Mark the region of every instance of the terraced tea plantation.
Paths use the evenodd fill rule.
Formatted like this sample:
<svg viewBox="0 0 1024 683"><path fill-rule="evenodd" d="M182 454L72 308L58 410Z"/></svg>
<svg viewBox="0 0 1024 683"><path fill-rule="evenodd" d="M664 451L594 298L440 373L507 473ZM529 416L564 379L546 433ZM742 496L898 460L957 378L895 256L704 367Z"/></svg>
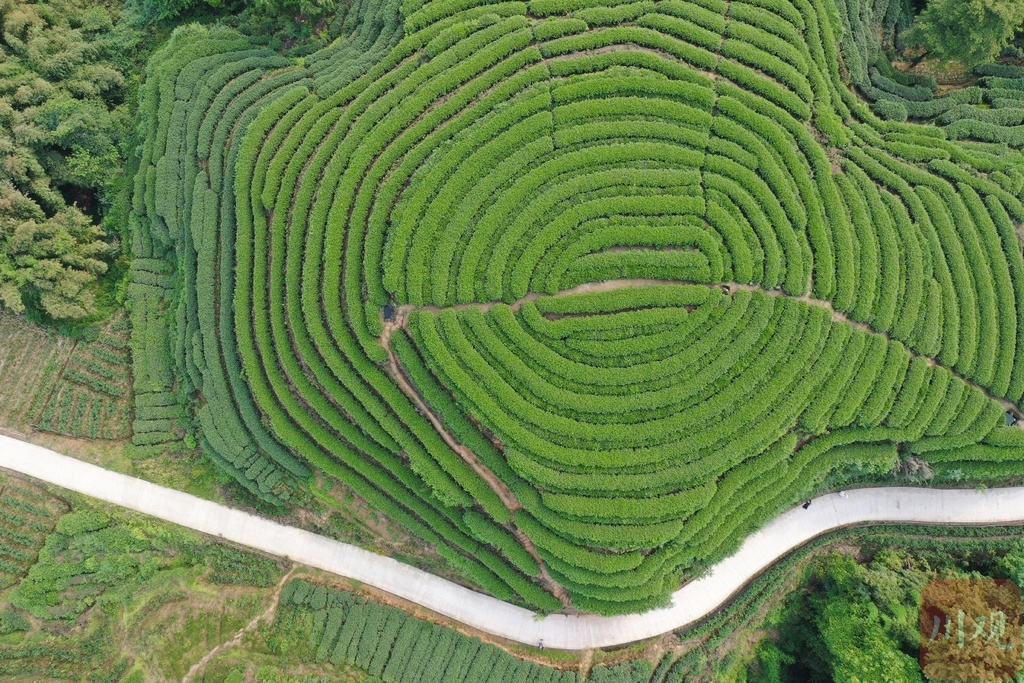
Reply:
<svg viewBox="0 0 1024 683"><path fill-rule="evenodd" d="M137 444L156 447L179 436L177 405L189 398L204 451L253 494L276 505L316 471L340 478L378 509L431 543L482 590L547 611L568 607L606 613L641 611L664 602L683 576L733 551L747 534L825 480L885 472L914 455L940 476L995 481L1024 473L1024 430L1006 424L1024 397L1024 273L1018 230L1024 218L1024 155L1020 154L1024 75L1006 67L963 95L878 70L877 34L895 21L887 0L586 0L363 2L348 13L345 38L303 57L283 57L226 29L180 28L149 64L141 111L142 156L135 182L132 305L135 419L164 427L136 434Z"/></svg>

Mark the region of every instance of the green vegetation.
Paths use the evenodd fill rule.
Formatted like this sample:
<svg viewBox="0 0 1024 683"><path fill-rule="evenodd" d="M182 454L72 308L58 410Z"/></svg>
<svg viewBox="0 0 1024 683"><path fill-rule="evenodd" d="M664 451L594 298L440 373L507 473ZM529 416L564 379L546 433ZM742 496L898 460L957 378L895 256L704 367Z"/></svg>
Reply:
<svg viewBox="0 0 1024 683"><path fill-rule="evenodd" d="M136 21L141 24L163 27L194 21L206 23L221 22L244 26L246 33L266 34L271 42L279 42L283 36L276 34L282 29L289 40L297 38L308 39L315 34L319 34L318 41L324 37L324 25L329 22L332 26L343 21L350 4L333 0L127 0L125 4L127 9L136 15Z"/></svg>
<svg viewBox="0 0 1024 683"><path fill-rule="evenodd" d="M125 301L119 287L129 255L121 252L132 236L127 228L136 141L133 126L137 111L138 90L146 57L175 24L194 19L227 22L280 48L286 42L319 45L344 29L346 9L329 0L5 0L0 3L0 229L0 307L80 335L90 322L107 318Z"/></svg>
<svg viewBox="0 0 1024 683"><path fill-rule="evenodd" d="M784 508L822 488L924 471L943 483L988 484L1024 474L1024 431L1004 424L1024 399L1024 269L1019 232L1024 219L1024 66L989 62L1023 20L1008 0L932 1L914 23L909 3L895 0L477 0L297 1L141 0L127 4L0 3L0 156L0 302L39 321L80 319L74 344L5 323L0 329L0 380L34 387L0 406L3 424L74 437L132 442L124 457L158 470L169 453L204 452L221 478L245 489L240 500L279 515L306 504L338 509L311 524L372 541L396 523L470 585L545 613L567 606L607 614L648 610ZM191 552L85 512L38 507L13 494L0 511L35 527L5 527L0 569L13 608L0 612L0 631L77 619L124 587L146 585L167 555ZM895 69L892 49L908 40L974 69L977 82L946 92L932 76ZM274 565L209 548L209 581L271 588ZM310 657L330 661L343 622L309 615ZM592 680L644 680L687 667L674 661L659 670L634 663L595 669ZM202 488L219 483L197 468Z"/></svg>
<svg viewBox="0 0 1024 683"><path fill-rule="evenodd" d="M911 557L891 551L879 554L869 566L863 568L848 556L834 555L824 558L812 570L810 580L821 582L823 595L813 595L803 607L801 632L793 640L804 639L781 650L767 643L761 648L760 659L765 669L765 680L784 680L780 669L797 664L793 652L813 652L807 659L823 655L823 661L800 663L814 671L814 675L799 680L854 680L868 676L874 681L922 681L918 661L905 650L918 647L919 643L917 607L921 588L929 576Z"/></svg>
<svg viewBox="0 0 1024 683"><path fill-rule="evenodd" d="M0 516L3 520L0 558L0 679L13 682L51 680L99 682L180 680L189 667L216 646L228 640L266 608L283 572L278 562L204 540L182 529L90 503L73 496L67 499L16 477L0 478Z"/></svg>
<svg viewBox="0 0 1024 683"><path fill-rule="evenodd" d="M35 315L53 319L78 319L97 313L96 279L106 272L124 222L127 139L131 136L133 72L138 70L140 34L119 21L119 3L99 3L74 0L41 3L8 1L0 4L0 58L0 135L3 163L0 167L0 304L17 313L30 307ZM95 221L101 214L110 217L102 226Z"/></svg>
<svg viewBox="0 0 1024 683"><path fill-rule="evenodd" d="M39 488L19 480L10 479L0 482L0 590L19 582L34 565L49 535L67 510L67 506L47 495ZM0 619L0 630L11 628L10 624L21 623L16 613L6 613Z"/></svg>
<svg viewBox="0 0 1024 683"><path fill-rule="evenodd" d="M917 659L920 640L918 619L922 588L930 580L938 578L975 578L983 576L1020 580L1019 563L1023 547L1020 542L1003 542L1010 549L1005 558L990 552L959 553L944 557L933 551L874 547L870 552L870 561L857 562L851 555L832 553L813 561L803 578L804 584L771 614L761 628L771 628L776 635L759 642L749 678L750 683L799 681L808 683L868 680L904 683L929 681L921 673Z"/></svg>
<svg viewBox="0 0 1024 683"><path fill-rule="evenodd" d="M7 680L143 681L180 679L193 663L251 623L238 645L219 651L193 679L207 683L253 679L267 683L449 681L461 683L567 681L594 683L693 683L736 681L837 681L869 660L904 661L915 643L908 634L916 623L917 591L929 577L981 575L1023 580L1024 550L1019 529L881 527L843 530L796 552L759 577L725 609L687 631L669 635L640 650L594 652L595 662L582 676L578 659L518 645L508 651L412 616L361 594L324 585L321 580L295 579L284 583L275 609L264 623L250 621L270 603L283 571L276 561L197 538L181 529L71 497L68 501L43 488L10 476L1 482L0 503L24 516L23 528L45 521L43 550L11 588L0 589L0 674ZM871 561L860 567L848 558L852 548ZM807 566L806 585L786 597ZM841 548L845 555L821 554L821 548ZM840 627L857 627L856 637L834 630ZM891 677L871 680L917 680Z"/></svg>
<svg viewBox="0 0 1024 683"><path fill-rule="evenodd" d="M36 423L39 429L71 436L98 439L118 440L127 439L133 432L144 433L152 430L154 424L144 421L131 423L130 355L129 351L127 318L122 317L112 322L93 342L79 342L60 375L57 386L40 388L48 393ZM166 420L182 416L179 411L168 410Z"/></svg>
<svg viewBox="0 0 1024 683"><path fill-rule="evenodd" d="M10 314L0 314L0 386L21 388L22 390L5 392L0 401L0 426L21 431L39 420L45 404L60 380L61 369L67 362L76 345L73 340L60 336L52 331L42 329Z"/></svg>
<svg viewBox="0 0 1024 683"><path fill-rule="evenodd" d="M367 601L349 592L335 590L301 580L292 580L283 591L274 630L266 638L266 647L270 653L297 656L303 662L345 664L367 671L372 677L389 683L403 681L525 681L531 676L544 675L546 680L561 683L579 682L576 671L557 671L512 657L497 647L474 640L449 629L410 616L402 610Z"/></svg>
<svg viewBox="0 0 1024 683"><path fill-rule="evenodd" d="M499 647L461 634L449 628L418 619L397 608L386 606L356 594L297 578L285 585L273 625L245 641L244 650L219 656L200 673L202 683L225 683L239 679L245 671L254 672L256 681L292 683L326 680L365 680L369 683L411 683L425 680L440 683L581 683L584 679L589 683L683 683L682 673L669 672L676 656L669 654L660 659L657 668L644 659L594 665L585 677L580 675L576 661L566 661L561 669L513 656ZM289 676L286 672L297 665L319 665L315 672L325 678ZM532 650L534 656L547 654L543 651Z"/></svg>
<svg viewBox="0 0 1024 683"><path fill-rule="evenodd" d="M220 468L268 508L287 506L313 474L339 478L368 503L428 543L484 591L546 612L562 607L560 587L585 611L639 612L664 602L681 580L732 551L749 532L823 484L883 478L913 457L942 481L998 482L1022 472L1024 431L1005 425L1004 413L1024 398L1024 262L1016 230L1024 215L1021 75L1007 65L989 67L979 85L940 98L928 79L899 75L884 57L878 35L894 36L910 23L905 4L869 0L720 0L471 2L355 3L330 45L281 55L226 27L180 27L149 63L140 99L138 168L132 198L131 316L136 417L154 428L134 433L135 445L158 452L187 432ZM188 404L191 425L143 413Z"/></svg>
<svg viewBox="0 0 1024 683"><path fill-rule="evenodd" d="M100 328L96 339L74 341L9 316L4 316L0 321L0 380L5 387L17 387L0 401L0 426L26 432L32 428L66 436L119 441L130 438L132 431L131 363L127 316L117 316ZM179 407L166 410L163 418L184 417L186 413ZM150 425L144 422L136 424L136 432L145 432Z"/></svg>
<svg viewBox="0 0 1024 683"><path fill-rule="evenodd" d="M921 527L883 526L865 529L846 529L816 540L781 560L749 585L734 601L694 627L678 633L684 653L673 664L688 683L743 683L851 680L839 677L832 666L840 660L870 659L872 655L900 660L904 653L916 659L918 642L916 634L917 593L925 582L936 575L1014 578L1013 561L1002 558L1020 557L1021 536L1019 528ZM833 656L822 645L814 610L836 594L823 591L823 585L835 586L820 568L838 565L849 568L850 556L863 566L852 571L859 578L846 584L852 589L851 602L873 604L880 621L861 620L862 633L873 631L879 642L869 650L856 637L836 647ZM906 681L921 681L919 668ZM856 609L851 603L839 609ZM887 680L881 675L868 680ZM911 623L911 634L904 628Z"/></svg>
<svg viewBox="0 0 1024 683"><path fill-rule="evenodd" d="M299 578L286 584L274 623L251 634L238 649L214 657L197 679L207 683L221 683L255 675L255 680L294 683L322 680L360 680L359 669L372 683L423 680L475 683L511 680L570 680L609 683L749 683L764 681L849 681L838 668L857 660L888 659L899 663L916 656L918 593L926 581L937 576L988 576L1020 580L1022 545L1019 528L925 528L891 526L868 529L847 529L817 540L790 555L750 584L724 609L691 628L664 637L642 649L593 651L594 664L581 676L576 658L559 659L534 648L513 647L512 655L549 661L545 668L510 656L505 652L362 596ZM846 625L856 627L867 637L842 641L838 632L829 648L818 625L844 626L845 621L823 619L829 614L853 615ZM860 680L921 681L918 669L900 678L892 666L882 674ZM856 646L871 641L871 651Z"/></svg>
<svg viewBox="0 0 1024 683"><path fill-rule="evenodd" d="M1021 97L1024 69L1014 64L990 63L1024 21L1024 6L1010 0L955 2L933 0L914 21L906 3L883 0L839 0L843 24L849 27L842 40L844 64L850 71L850 81L873 103L873 111L884 120L902 123L909 119L933 122L942 127L946 140L969 140L1021 147L1023 141L1024 101ZM889 61L897 46L908 46L923 44L930 51L916 56L915 62L928 57L951 60L973 69L982 78L965 88L940 91L936 76L916 69L909 72L897 70ZM909 162L922 163L962 158L971 148L948 148L924 130L891 132L883 148ZM1004 177L1001 171L969 162L995 179ZM939 144L944 151L924 149ZM915 49L906 49L907 56L915 53ZM1005 190L1015 187L1001 182Z"/></svg>
<svg viewBox="0 0 1024 683"><path fill-rule="evenodd" d="M943 60L958 60L969 68L992 61L1024 26L1024 6L1014 0L930 0L924 10L916 20L910 32L909 39L920 44L931 54Z"/></svg>

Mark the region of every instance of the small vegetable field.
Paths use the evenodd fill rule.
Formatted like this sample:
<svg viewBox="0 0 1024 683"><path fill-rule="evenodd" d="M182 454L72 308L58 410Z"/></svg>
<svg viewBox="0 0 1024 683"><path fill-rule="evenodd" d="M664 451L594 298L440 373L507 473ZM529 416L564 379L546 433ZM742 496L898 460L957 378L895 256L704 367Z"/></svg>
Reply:
<svg viewBox="0 0 1024 683"><path fill-rule="evenodd" d="M73 341L42 330L10 315L2 315L0 319L0 385L12 389L5 392L0 405L0 426L21 430L37 420L50 394L59 382L61 371L75 346Z"/></svg>
<svg viewBox="0 0 1024 683"><path fill-rule="evenodd" d="M95 341L78 344L60 375L60 381L50 394L37 420L37 427L43 430L72 436L96 439L124 439L132 435L131 414L130 363L128 318L120 317L106 328ZM137 425L137 431L145 431L145 425Z"/></svg>
<svg viewBox="0 0 1024 683"><path fill-rule="evenodd" d="M485 591L542 610L641 611L663 603L683 577L731 552L751 531L825 481L887 472L914 455L939 476L997 481L1024 472L1024 430L1008 425L1024 398L1024 269L1018 232L1024 216L1022 73L991 66L976 89L943 94L883 70L869 44L897 11L882 0L529 0L393 0L356 4L345 21L347 36L314 53L284 57L226 29L181 27L149 64L140 111L141 155L133 199L131 313L136 445L156 448L178 437L186 403L205 452L250 493L276 506L316 470L339 478L379 510L437 547L442 556Z"/></svg>
<svg viewBox="0 0 1024 683"><path fill-rule="evenodd" d="M10 389L0 402L0 426L19 431L32 428L73 437L112 440L126 440L132 434L132 413L130 335L128 317L121 316L107 324L94 341L75 341L9 316L0 317L0 385Z"/></svg>

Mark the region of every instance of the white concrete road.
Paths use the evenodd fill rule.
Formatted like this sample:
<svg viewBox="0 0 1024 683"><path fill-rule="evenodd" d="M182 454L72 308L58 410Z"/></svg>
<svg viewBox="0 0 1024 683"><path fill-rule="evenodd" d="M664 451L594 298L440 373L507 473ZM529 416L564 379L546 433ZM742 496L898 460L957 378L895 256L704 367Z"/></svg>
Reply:
<svg viewBox="0 0 1024 683"><path fill-rule="evenodd" d="M906 522L960 524L1002 524L1024 522L1024 487L986 490L895 488L849 490L845 499L834 493L816 499L809 509L791 509L748 538L737 553L716 565L707 577L687 584L674 594L672 606L642 614L613 617L552 615L539 620L529 611L486 596L394 560L340 542L71 458L38 446L0 435L0 466L99 499L304 564L364 582L480 630L515 641L559 649L581 649L612 646L645 639L682 627L712 612L750 580L790 550L825 532L844 526L868 522Z"/></svg>

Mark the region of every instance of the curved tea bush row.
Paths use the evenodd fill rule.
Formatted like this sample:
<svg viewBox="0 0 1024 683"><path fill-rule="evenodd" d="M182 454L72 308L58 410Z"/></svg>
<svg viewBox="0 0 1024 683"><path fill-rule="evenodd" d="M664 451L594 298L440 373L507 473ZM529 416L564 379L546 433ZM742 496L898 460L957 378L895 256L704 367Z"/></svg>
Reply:
<svg viewBox="0 0 1024 683"><path fill-rule="evenodd" d="M550 610L561 605L537 577L550 575L582 609L619 613L657 605L689 571L729 552L749 532L825 478L887 472L905 455L1007 471L1024 455L1024 445L1004 436L1001 399L1018 404L1024 394L1024 264L1013 226L1024 219L1020 157L1006 145L962 143L956 137L1013 136L1014 74L994 73L974 89L932 100L933 83L900 75L879 59L873 36L903 25L897 2L848 0L534 0L528 3L475 0L410 1L356 11L344 38L297 61L282 58L225 31L182 30L149 69L140 126L144 141L134 200L137 260L169 265L135 270L136 388L141 400L164 406L190 395L203 449L256 496L275 502L315 470L341 478L373 505L429 542L454 566L488 592ZM167 417L140 421L136 439L158 444ZM843 82L840 51L853 83L878 102L867 105ZM942 115L945 129L905 122ZM983 99L1004 105L972 119Z"/></svg>
<svg viewBox="0 0 1024 683"><path fill-rule="evenodd" d="M1002 408L949 372L910 355L900 344L829 321L826 309L793 300L742 291L730 296L699 286L690 296L672 301L669 287L632 293L625 289L611 293L540 299L514 314L509 307L412 313L408 327L433 376L456 392L458 403L494 431L517 474L541 492L519 496L532 516L520 522L564 584L578 595L634 604L661 592L664 573L639 574L637 562L652 563L665 544L676 544L693 558L714 553L779 508L776 498L768 505L758 502L757 491L810 487L831 468L816 458L828 451L834 463L884 471L896 462L895 442L921 454L981 440L1002 421ZM616 556L577 549L578 544L627 550L626 536L649 539L647 560L633 550ZM696 306L679 319L643 330L644 317L661 322L657 306L675 307L686 301ZM593 338L597 318L630 316L630 324L608 322L599 329L634 331L630 338ZM798 450L795 437L784 437L794 420L810 433L824 435ZM1003 441L1004 457L1019 457L1024 441ZM951 406L972 417L953 425ZM652 305L624 313L608 309L615 306ZM550 320L545 315L581 315L587 317ZM610 526L622 526L621 537L610 534Z"/></svg>
<svg viewBox="0 0 1024 683"><path fill-rule="evenodd" d="M1019 148L1024 144L1024 138L1012 128L1015 124L1000 123L1003 117L1013 121L1024 109L1024 76L1018 67L1000 64L987 64L976 68L974 72L981 76L976 84L936 96L937 85L934 77L895 70L882 49L898 42L897 35L908 26L913 17L909 4L892 0L835 0L843 28L842 39L844 63L850 74L850 80L873 104L873 112L886 121L901 123L909 119L930 120L940 125L947 136L954 139L969 139L1003 144ZM993 120L988 108L977 107L983 102L1019 113L1001 115ZM958 121L985 121L989 126Z"/></svg>
<svg viewBox="0 0 1024 683"><path fill-rule="evenodd" d="M219 274L216 270L218 240L231 241L231 233L217 231L221 211L217 195L207 183L218 187L224 164L232 172L227 135L235 119L254 116L259 102L295 81L298 74L262 75L289 63L272 53L249 50L214 55L198 60L191 53L197 41L182 34L169 44L165 68L172 69L145 95L160 102L153 108L160 108L164 99L193 93L195 108L186 115L184 107L176 105L172 117L185 119L183 130L176 127L161 149L144 150L143 164L154 161L155 177L145 177L142 192L149 192L145 185L155 184L156 202L147 216L154 224L162 221L173 238L179 267L196 275L185 279L184 293L177 301L175 336L168 339L181 378L187 381L178 391L187 396L194 388L202 391L207 403L197 411L204 446L255 495L271 501L277 499L272 491L288 472L302 477L309 471L268 436L239 376L232 336L219 329L217 291L226 296L231 290L231 272L222 262ZM209 167L202 178L198 165L184 162L201 150ZM178 74L173 70L179 59L189 66ZM224 151L210 156L209 149Z"/></svg>
<svg viewBox="0 0 1024 683"><path fill-rule="evenodd" d="M283 318L249 317L250 308L235 310L236 281L268 263L254 260L251 253L266 254L266 214L235 213L234 207L262 194L261 187L248 187L258 164L266 169L255 178L263 181L266 173L283 172L295 178L305 169L274 164L272 157L278 149L289 149L298 134L301 115L314 107L316 79L268 54L262 73L253 78L253 55L237 53L247 64L236 69L229 53L211 61L213 73L225 76L219 91L214 74L194 79L205 86L188 95L179 84L157 87L154 98L178 97L176 108L187 102L194 108L179 115L189 122L184 136L169 136L162 150L154 152L157 185L167 194L176 186L191 190L153 206L150 223L181 224L173 228L179 268L194 274L178 302L175 354L181 375L193 382L182 390L201 390L204 401L197 411L202 445L220 465L258 496L271 500L286 493L289 476L306 477L309 463L345 479L372 504L440 546L439 551L483 588L508 600L518 595L529 604L550 610L562 604L516 569L513 562L537 572L506 544L493 551L480 545L454 505L467 506L490 493L487 515L509 514L483 482L456 483L473 477L472 470L449 449L395 387L381 399L373 385L386 382L386 376L367 361L353 365L348 375L329 369L329 396L304 377L298 358L285 354L269 368L244 369L262 350L293 344L282 335ZM281 411L269 406L260 384L268 391L286 395L295 388L308 392L282 401ZM249 145L239 139L238 130L270 135L270 145ZM306 367L314 361L313 340L304 335L295 342L307 350ZM275 301L289 293L283 285L269 294ZM224 150L219 155L203 159L207 149ZM331 106L346 95L342 93L325 101ZM196 61L189 70L202 74ZM501 537L483 534L490 543ZM287 239L281 231L273 239ZM291 452L302 453L303 463Z"/></svg>

